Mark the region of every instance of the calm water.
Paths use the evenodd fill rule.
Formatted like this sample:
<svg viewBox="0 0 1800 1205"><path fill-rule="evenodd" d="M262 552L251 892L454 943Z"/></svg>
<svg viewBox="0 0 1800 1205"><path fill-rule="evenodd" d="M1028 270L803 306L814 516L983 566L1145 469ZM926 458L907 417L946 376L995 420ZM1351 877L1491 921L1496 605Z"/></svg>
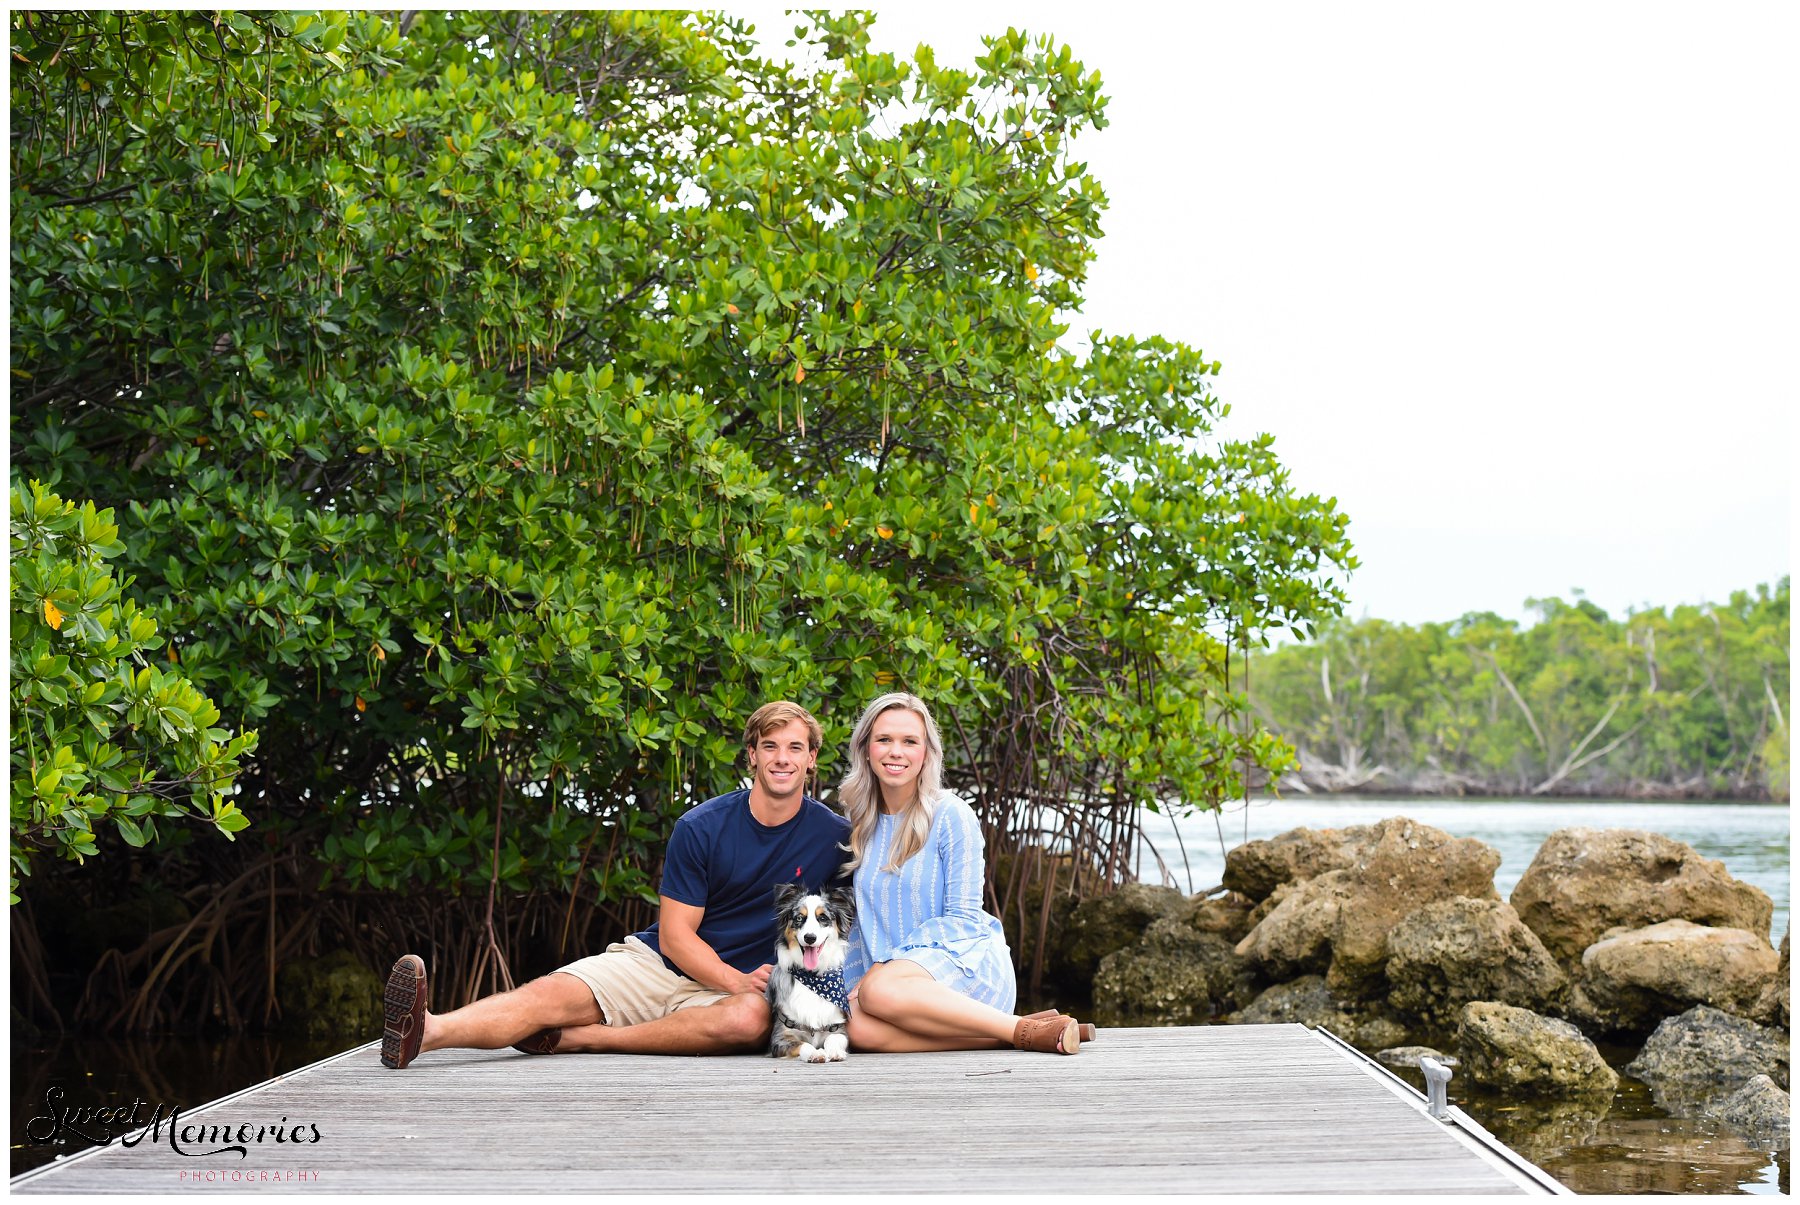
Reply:
<svg viewBox="0 0 1800 1205"><path fill-rule="evenodd" d="M1169 881L1189 892L1221 883L1225 848L1299 827L1336 828L1401 816L1492 845L1503 857L1494 879L1501 897L1508 897L1549 832L1567 827L1644 829L1668 835L1725 864L1731 874L1768 892L1775 906L1771 935L1777 944L1790 923L1789 810L1786 805L1429 799L1302 798L1238 803L1216 818L1210 814L1178 820L1150 814L1145 817L1146 847L1140 851L1139 878L1149 882ZM1621 1073L1621 1088L1605 1107L1513 1100L1472 1091L1453 1078L1450 1097L1498 1138L1580 1193L1787 1193L1790 1156L1786 1145L1750 1141L1711 1120L1674 1118L1657 1106L1646 1086ZM1636 1047L1601 1046L1601 1052L1617 1071L1635 1057ZM1406 1075L1418 1088L1425 1086L1416 1071ZM1157 864L1157 853L1168 868L1168 880Z"/></svg>
<svg viewBox="0 0 1800 1205"><path fill-rule="evenodd" d="M1503 857L1494 879L1502 899L1508 897L1547 835L1565 827L1644 829L1688 843L1706 857L1722 860L1732 875L1767 892L1775 905L1771 935L1776 945L1788 928L1790 887L1790 814L1787 805L1769 804L1335 798L1330 800L1301 797L1230 804L1222 815L1203 814L1176 821L1167 816L1145 815L1144 832L1148 844L1139 854L1139 877L1148 882L1163 881L1155 856L1159 853L1175 884L1186 891L1202 890L1222 882L1225 849L1249 840L1268 838L1297 827L1337 828L1402 816L1442 829L1455 837L1474 837L1494 847Z"/></svg>

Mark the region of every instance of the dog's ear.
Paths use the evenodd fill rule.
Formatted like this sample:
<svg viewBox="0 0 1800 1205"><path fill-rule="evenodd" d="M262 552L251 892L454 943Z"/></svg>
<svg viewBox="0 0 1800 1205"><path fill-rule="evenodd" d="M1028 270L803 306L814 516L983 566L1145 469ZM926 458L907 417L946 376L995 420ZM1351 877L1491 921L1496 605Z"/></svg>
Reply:
<svg viewBox="0 0 1800 1205"><path fill-rule="evenodd" d="M802 882L797 880L777 885L774 890L774 904L777 911L784 911L805 892L805 888Z"/></svg>
<svg viewBox="0 0 1800 1205"><path fill-rule="evenodd" d="M826 897L828 902L843 915L847 924L854 924L856 909L854 889L847 887L838 887L827 890Z"/></svg>

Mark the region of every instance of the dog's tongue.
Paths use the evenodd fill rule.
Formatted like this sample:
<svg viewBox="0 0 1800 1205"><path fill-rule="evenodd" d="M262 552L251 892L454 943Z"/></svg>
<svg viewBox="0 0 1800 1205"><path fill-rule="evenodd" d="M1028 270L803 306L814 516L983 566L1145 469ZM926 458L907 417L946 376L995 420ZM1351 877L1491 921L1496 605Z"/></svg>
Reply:
<svg viewBox="0 0 1800 1205"><path fill-rule="evenodd" d="M805 969L811 971L816 971L820 957L820 946L804 947L802 953Z"/></svg>

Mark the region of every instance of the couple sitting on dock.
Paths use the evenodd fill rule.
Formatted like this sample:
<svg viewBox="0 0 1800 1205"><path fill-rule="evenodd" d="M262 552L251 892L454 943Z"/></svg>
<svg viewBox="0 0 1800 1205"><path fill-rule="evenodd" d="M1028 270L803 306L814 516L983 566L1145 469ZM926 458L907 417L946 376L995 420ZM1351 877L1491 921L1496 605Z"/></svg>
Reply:
<svg viewBox="0 0 1800 1205"><path fill-rule="evenodd" d="M849 995L849 1043L858 1051L893 1052L1005 1048L1074 1054L1093 1028L1054 1011L1014 1017L1016 979L1000 922L981 908L985 861L980 823L966 802L941 788L942 743L926 704L910 694L892 693L873 701L854 728L849 772L840 789L845 817L804 793L823 741L819 722L797 703L767 703L750 717L743 736L752 786L703 802L678 819L667 844L657 923L623 941L517 988L440 1015L427 1012L426 967L415 954L397 961L384 992L383 1064L404 1069L422 1052L446 1048L517 1049L530 1053L602 1052L693 1055L753 1052L768 1046L772 1016L765 996L777 934L774 888L799 881L814 892L852 875L857 913L843 972Z"/></svg>

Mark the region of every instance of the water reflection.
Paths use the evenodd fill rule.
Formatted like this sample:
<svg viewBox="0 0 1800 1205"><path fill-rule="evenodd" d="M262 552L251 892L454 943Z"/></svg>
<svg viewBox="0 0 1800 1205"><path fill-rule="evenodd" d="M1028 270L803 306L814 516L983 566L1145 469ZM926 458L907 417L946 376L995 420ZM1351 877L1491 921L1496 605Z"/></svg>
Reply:
<svg viewBox="0 0 1800 1205"><path fill-rule="evenodd" d="M1612 1101L1605 1098L1586 1101L1541 1101L1528 1103L1508 1102L1501 1098L1480 1098L1460 1100L1461 1106L1506 1145L1539 1166L1548 1169L1552 1162L1594 1142L1609 1117Z"/></svg>
<svg viewBox="0 0 1800 1205"><path fill-rule="evenodd" d="M1689 1193L1716 1193L1775 1188L1787 1192L1788 1160L1784 1150L1772 1166L1770 1153L1708 1120L1609 1117L1600 1122L1592 1135L1574 1147L1538 1160L1539 1164L1575 1192L1612 1194ZM1769 1184L1771 1171L1778 1183Z"/></svg>

